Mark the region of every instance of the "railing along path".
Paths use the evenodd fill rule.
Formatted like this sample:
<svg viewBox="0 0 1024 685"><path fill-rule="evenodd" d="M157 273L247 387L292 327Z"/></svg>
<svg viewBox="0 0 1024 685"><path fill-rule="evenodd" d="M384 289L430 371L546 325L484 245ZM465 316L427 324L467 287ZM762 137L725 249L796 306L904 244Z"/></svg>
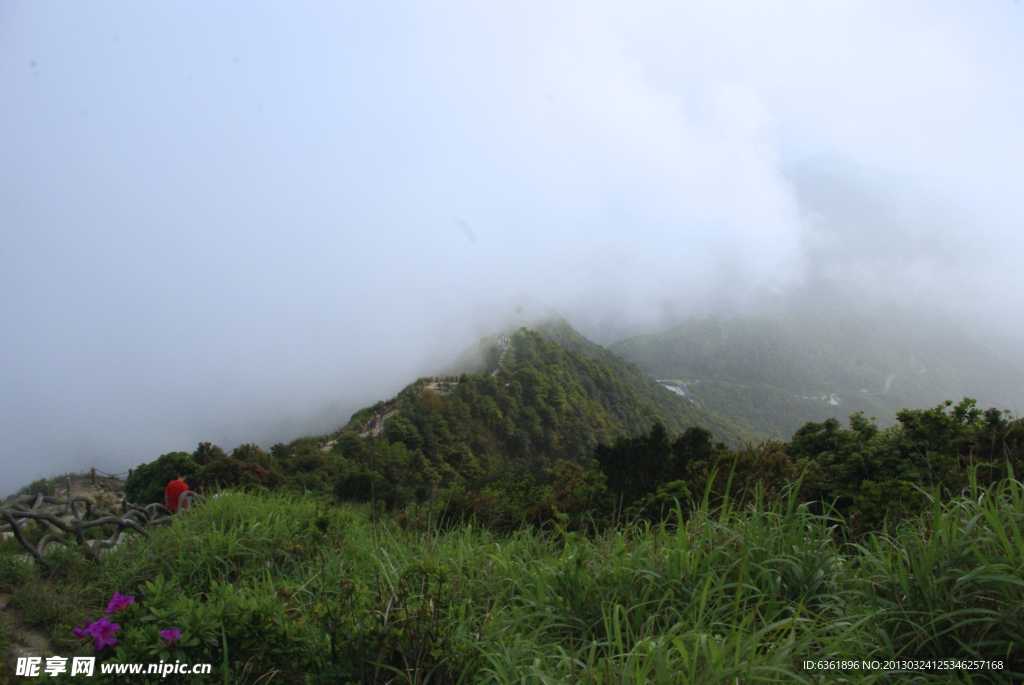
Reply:
<svg viewBox="0 0 1024 685"><path fill-rule="evenodd" d="M72 493L69 478L67 492L62 496L40 494L19 496L0 506L0 534L12 533L19 543L43 566L49 566L43 555L50 544L61 544L68 548L74 544L85 557L100 563L100 550L115 547L120 543L122 534L129 529L149 538L147 528L170 523L176 514L162 504L140 505L129 503L123 493L115 493L115 511L103 510L91 496ZM184 491L179 498L177 515L181 515L197 502L202 501L202 496L193 491ZM34 545L25 537L26 527L33 522L47 531ZM101 536L86 538L86 530L99 529Z"/></svg>

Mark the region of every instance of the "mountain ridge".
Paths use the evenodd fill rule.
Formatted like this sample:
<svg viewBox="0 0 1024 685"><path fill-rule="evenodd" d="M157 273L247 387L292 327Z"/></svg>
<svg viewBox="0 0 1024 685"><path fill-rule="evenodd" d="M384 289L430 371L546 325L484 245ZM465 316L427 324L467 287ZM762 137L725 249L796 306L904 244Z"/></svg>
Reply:
<svg viewBox="0 0 1024 685"><path fill-rule="evenodd" d="M949 398L971 396L985 406L996 406L1019 413L1024 407L1024 370L952 326L898 313L870 316L858 312L806 308L771 317L693 318L661 333L637 336L616 342L609 348L656 378L673 381L701 405L762 436L786 439L805 422L847 417L859 411L890 424L897 411L904 408L925 408Z"/></svg>

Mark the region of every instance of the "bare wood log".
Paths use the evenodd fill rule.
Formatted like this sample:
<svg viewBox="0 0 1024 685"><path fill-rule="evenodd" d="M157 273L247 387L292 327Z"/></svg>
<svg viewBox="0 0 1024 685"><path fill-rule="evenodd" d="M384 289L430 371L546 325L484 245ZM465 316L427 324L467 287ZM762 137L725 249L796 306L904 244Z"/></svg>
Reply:
<svg viewBox="0 0 1024 685"><path fill-rule="evenodd" d="M38 495L25 495L19 496L9 501L3 508L23 508L30 509L37 508L43 504L60 505L66 502L68 498L40 494Z"/></svg>
<svg viewBox="0 0 1024 685"><path fill-rule="evenodd" d="M132 509L124 513L124 519L132 518L142 525L148 525L150 522L150 516L142 509Z"/></svg>
<svg viewBox="0 0 1024 685"><path fill-rule="evenodd" d="M63 535L50 533L43 536L38 543L36 547L40 554L45 553L45 549L48 544L52 542L58 542L66 546L70 543Z"/></svg>
<svg viewBox="0 0 1024 685"><path fill-rule="evenodd" d="M191 508L191 502L201 500L203 497L194 491L188 490L182 492L179 496L177 512L180 516L185 510L188 502L187 508Z"/></svg>
<svg viewBox="0 0 1024 685"><path fill-rule="evenodd" d="M5 518L9 517L14 518L34 520L42 520L47 521L63 529L65 522L52 513L43 511L10 511L4 510Z"/></svg>
<svg viewBox="0 0 1024 685"><path fill-rule="evenodd" d="M69 487L66 496L61 497L41 494L17 497L0 509L0 530L12 529L20 545L45 567L49 567L43 553L52 542L68 546L75 544L83 555L97 563L101 562L99 551L117 546L128 529L150 538L149 528L155 525L170 524L176 514L160 503L143 506L131 504L121 492L116 500L120 515L101 509L93 498L83 495L72 495ZM193 491L187 491L180 496L177 515L181 515L205 498ZM45 533L34 547L27 541L22 529L32 521L50 531ZM98 528L105 531L112 528L112 532L105 538L86 540L85 531Z"/></svg>
<svg viewBox="0 0 1024 685"><path fill-rule="evenodd" d="M93 550L98 550L115 546L121 535L124 529L120 526L116 526L114 531L109 538L106 539L92 540L88 543Z"/></svg>
<svg viewBox="0 0 1024 685"><path fill-rule="evenodd" d="M124 531L123 527L117 526L114 532L107 540L93 540L90 547L94 550L116 547Z"/></svg>
<svg viewBox="0 0 1024 685"><path fill-rule="evenodd" d="M83 530L94 527L98 525L108 525L112 524L124 528L131 528L149 539L150 535L145 528L133 520L120 518L112 515L97 520L81 523L76 526L76 530Z"/></svg>
<svg viewBox="0 0 1024 685"><path fill-rule="evenodd" d="M28 543L25 539L19 526L14 525L14 521L8 511L4 510L0 513L11 525L16 538L23 547L30 552L43 567L47 568L49 567L42 554Z"/></svg>
<svg viewBox="0 0 1024 685"><path fill-rule="evenodd" d="M173 513L169 508L161 504L155 503L146 506L146 510L153 513L151 515L157 514L158 513L164 515L173 515L174 511Z"/></svg>
<svg viewBox="0 0 1024 685"><path fill-rule="evenodd" d="M95 550L83 539L78 546L80 551L88 558L96 564L101 564L101 559L97 551Z"/></svg>

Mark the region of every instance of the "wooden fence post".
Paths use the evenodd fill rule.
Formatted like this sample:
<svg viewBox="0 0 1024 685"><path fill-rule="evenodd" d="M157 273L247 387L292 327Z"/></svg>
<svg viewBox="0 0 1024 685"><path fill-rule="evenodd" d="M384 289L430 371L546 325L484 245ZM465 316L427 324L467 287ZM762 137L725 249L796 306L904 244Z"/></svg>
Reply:
<svg viewBox="0 0 1024 685"><path fill-rule="evenodd" d="M96 483L96 469L92 467L91 472L91 480L93 485L97 484Z"/></svg>

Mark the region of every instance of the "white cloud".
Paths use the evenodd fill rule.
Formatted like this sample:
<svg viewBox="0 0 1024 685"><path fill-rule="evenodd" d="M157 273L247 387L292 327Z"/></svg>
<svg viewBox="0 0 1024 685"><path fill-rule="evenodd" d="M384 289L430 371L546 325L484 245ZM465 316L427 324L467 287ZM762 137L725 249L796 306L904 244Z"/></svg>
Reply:
<svg viewBox="0 0 1024 685"><path fill-rule="evenodd" d="M1023 9L1011 3L758 2L456 3L386 6L106 5L102 9L7 3L0 12L0 226L4 249L0 251L0 460L30 474L101 457L124 465L202 440L280 439L332 426L358 405L386 396L434 360L474 339L477 314L528 300L544 301L580 320L648 324L765 290L782 292L805 275L807 224L786 170L802 158L825 151L899 176L958 209L939 231L917 214L910 227L928 236L927 259L900 251L909 281L924 289L967 232L1006 259L1020 252L1024 205L1024 138L1018 120L1024 94ZM819 250L813 254L857 283L877 272L879 261ZM998 302L1009 302L1020 281L1003 269L973 287L998 282ZM469 241L454 219L464 220L477 240Z"/></svg>

